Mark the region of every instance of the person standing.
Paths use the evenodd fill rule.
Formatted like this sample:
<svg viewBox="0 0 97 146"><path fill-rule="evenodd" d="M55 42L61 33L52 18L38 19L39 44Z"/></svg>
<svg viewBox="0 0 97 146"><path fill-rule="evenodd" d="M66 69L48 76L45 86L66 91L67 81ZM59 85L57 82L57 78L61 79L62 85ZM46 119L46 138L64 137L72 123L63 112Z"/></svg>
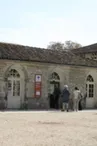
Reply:
<svg viewBox="0 0 97 146"><path fill-rule="evenodd" d="M55 84L54 94L55 104L55 108L58 109L59 109L59 102L60 90L58 86L56 85Z"/></svg>
<svg viewBox="0 0 97 146"><path fill-rule="evenodd" d="M64 85L64 89L63 89L62 93L61 97L62 95L62 111L65 111L65 109L68 113L69 109L69 101L70 93L68 89L68 86L66 85Z"/></svg>
<svg viewBox="0 0 97 146"><path fill-rule="evenodd" d="M83 99L81 95L80 94L78 106L78 110L82 110L83 108Z"/></svg>
<svg viewBox="0 0 97 146"><path fill-rule="evenodd" d="M81 98L81 92L80 91L76 86L75 89L73 93L74 95L74 104L73 102L74 106L73 109L75 110L73 111L78 111L79 106L79 102Z"/></svg>
<svg viewBox="0 0 97 146"><path fill-rule="evenodd" d="M86 104L87 92L86 92L84 96L84 108L86 108Z"/></svg>

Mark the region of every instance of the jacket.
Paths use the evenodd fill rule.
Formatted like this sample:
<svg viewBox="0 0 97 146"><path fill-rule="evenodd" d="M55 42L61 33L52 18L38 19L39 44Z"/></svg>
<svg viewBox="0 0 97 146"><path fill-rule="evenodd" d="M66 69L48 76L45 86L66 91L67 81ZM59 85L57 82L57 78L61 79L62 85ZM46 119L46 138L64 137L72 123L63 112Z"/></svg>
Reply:
<svg viewBox="0 0 97 146"><path fill-rule="evenodd" d="M61 94L62 98L62 101L68 103L69 101L70 92L66 89L65 88L62 92L62 96Z"/></svg>
<svg viewBox="0 0 97 146"><path fill-rule="evenodd" d="M76 100L80 100L82 97L80 90L76 90L73 92L74 96L75 101Z"/></svg>
<svg viewBox="0 0 97 146"><path fill-rule="evenodd" d="M59 96L60 94L60 89L59 88L55 88L54 92L54 96Z"/></svg>

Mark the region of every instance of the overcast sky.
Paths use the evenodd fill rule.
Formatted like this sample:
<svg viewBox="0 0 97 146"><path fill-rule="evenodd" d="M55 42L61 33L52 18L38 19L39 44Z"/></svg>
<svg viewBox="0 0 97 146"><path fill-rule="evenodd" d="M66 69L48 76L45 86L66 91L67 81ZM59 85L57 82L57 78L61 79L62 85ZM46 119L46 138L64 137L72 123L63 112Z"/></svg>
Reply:
<svg viewBox="0 0 97 146"><path fill-rule="evenodd" d="M70 40L75 41L83 45L83 46L95 43L97 43L97 0L0 0L0 42L6 42L20 44L33 46L38 47L47 47L48 43L53 41L58 42L56 41L64 43L66 40Z"/></svg>

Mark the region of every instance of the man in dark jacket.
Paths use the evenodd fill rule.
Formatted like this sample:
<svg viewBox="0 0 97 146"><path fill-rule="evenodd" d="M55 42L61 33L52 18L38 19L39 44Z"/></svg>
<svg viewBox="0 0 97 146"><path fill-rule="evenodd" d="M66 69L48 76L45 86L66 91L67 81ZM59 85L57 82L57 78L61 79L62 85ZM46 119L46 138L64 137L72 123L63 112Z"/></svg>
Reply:
<svg viewBox="0 0 97 146"><path fill-rule="evenodd" d="M58 109L59 107L59 101L60 91L59 86L58 88L56 84L54 91L54 95L55 103L55 108Z"/></svg>
<svg viewBox="0 0 97 146"><path fill-rule="evenodd" d="M69 106L69 100L70 92L68 90L68 86L66 85L64 85L64 88L62 92L62 111L67 110L68 113L69 108L68 110Z"/></svg>

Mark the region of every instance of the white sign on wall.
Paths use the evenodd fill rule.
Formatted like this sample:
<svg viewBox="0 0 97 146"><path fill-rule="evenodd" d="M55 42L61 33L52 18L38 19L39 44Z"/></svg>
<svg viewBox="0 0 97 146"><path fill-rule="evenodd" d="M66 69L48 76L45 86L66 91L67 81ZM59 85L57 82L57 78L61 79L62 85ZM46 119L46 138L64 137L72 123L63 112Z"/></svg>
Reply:
<svg viewBox="0 0 97 146"><path fill-rule="evenodd" d="M36 77L35 81L37 82L41 82L41 75L36 75Z"/></svg>
<svg viewBox="0 0 97 146"><path fill-rule="evenodd" d="M41 75L37 74L39 75L35 75L35 97L41 97L41 82L42 78Z"/></svg>
<svg viewBox="0 0 97 146"><path fill-rule="evenodd" d="M38 96L40 96L40 91L37 91L36 94Z"/></svg>

